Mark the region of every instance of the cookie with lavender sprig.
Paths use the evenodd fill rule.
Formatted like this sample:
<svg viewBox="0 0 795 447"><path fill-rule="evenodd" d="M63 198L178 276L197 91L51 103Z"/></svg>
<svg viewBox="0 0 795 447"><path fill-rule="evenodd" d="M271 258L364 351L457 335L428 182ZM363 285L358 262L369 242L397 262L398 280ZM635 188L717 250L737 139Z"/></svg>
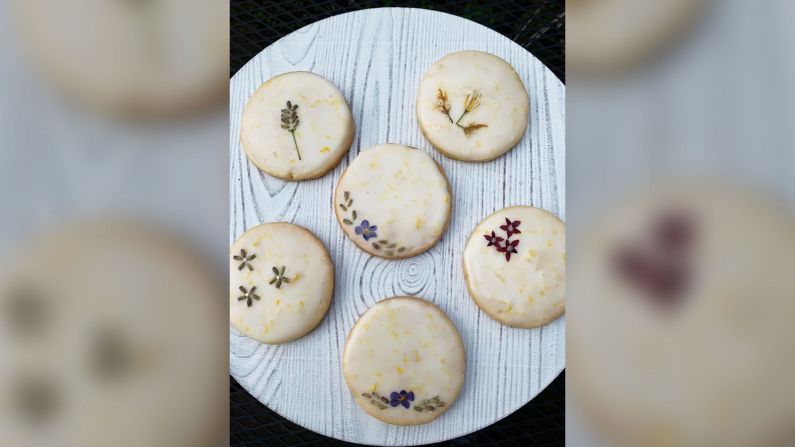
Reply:
<svg viewBox="0 0 795 447"><path fill-rule="evenodd" d="M363 151L351 162L342 175L336 188L333 204L337 219L344 233L360 248L368 253L388 259L396 259L414 256L431 248L443 235L449 224L452 207L452 194L448 180L441 167L426 152L407 146L392 144L381 144Z"/></svg>
<svg viewBox="0 0 795 447"><path fill-rule="evenodd" d="M240 140L248 159L264 172L284 180L305 180L319 178L335 167L351 146L355 126L350 108L344 96L329 80L311 72L292 72L276 76L262 84L250 98L244 110L241 122Z"/></svg>

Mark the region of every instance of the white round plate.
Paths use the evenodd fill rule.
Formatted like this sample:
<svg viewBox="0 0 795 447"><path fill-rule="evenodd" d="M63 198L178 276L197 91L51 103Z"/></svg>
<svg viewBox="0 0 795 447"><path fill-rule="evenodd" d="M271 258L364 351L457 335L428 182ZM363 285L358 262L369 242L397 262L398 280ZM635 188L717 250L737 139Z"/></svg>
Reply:
<svg viewBox="0 0 795 447"><path fill-rule="evenodd" d="M565 359L565 316L539 329L512 329L489 318L469 297L463 276L461 255L469 234L482 219L502 207L524 204L546 209L564 219L565 191L565 87L541 62L509 39L481 25L452 15L420 9L387 8L358 11L325 19L293 32L262 51L233 76L230 89L230 244L245 230L263 222L284 221L298 224L314 232L326 245L336 266L335 294L327 316L314 331L297 341L277 346L263 345L230 328L230 374L252 395L285 418L316 432L345 441L379 445L412 445L439 442L467 434L500 420L531 400L563 370ZM341 359L346 336L358 317L378 301L397 295L415 295L435 303L449 315L463 337L467 356L466 381L457 402L443 416L427 425L408 427L390 426L369 416L356 405L343 379ZM434 247L419 256L403 260L386 260L366 254L343 235L332 210L332 195L342 171L361 149L388 142L413 146L428 153L443 166L453 189L454 205L450 228ZM512 63L527 87L530 99L529 128L518 146L498 159L485 163L468 163L449 159L434 150L419 130L414 106L419 82L428 66L448 53L467 49L488 51ZM357 129L350 152L333 171L318 180L286 183L262 173L248 161L239 141L241 113L249 97L261 83L278 74L301 70L314 72L334 82L351 105Z"/></svg>

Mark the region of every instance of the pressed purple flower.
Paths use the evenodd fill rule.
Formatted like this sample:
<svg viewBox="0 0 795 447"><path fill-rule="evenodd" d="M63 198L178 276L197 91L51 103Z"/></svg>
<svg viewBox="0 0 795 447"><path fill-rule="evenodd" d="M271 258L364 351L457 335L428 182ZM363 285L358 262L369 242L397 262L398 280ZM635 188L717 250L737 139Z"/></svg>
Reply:
<svg viewBox="0 0 795 447"><path fill-rule="evenodd" d="M355 229L356 234L361 235L366 241L372 238L377 237L377 225L370 226L368 220L363 220Z"/></svg>
<svg viewBox="0 0 795 447"><path fill-rule="evenodd" d="M406 392L404 389L399 392L392 392L390 395L390 406L395 407L401 405L407 409L410 408L410 402L414 400L414 395L413 391Z"/></svg>

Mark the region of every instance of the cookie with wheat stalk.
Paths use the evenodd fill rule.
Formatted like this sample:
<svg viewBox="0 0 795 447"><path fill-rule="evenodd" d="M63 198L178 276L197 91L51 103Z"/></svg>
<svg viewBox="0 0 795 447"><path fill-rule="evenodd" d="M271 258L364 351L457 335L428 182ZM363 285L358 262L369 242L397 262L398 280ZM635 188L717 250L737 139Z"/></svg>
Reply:
<svg viewBox="0 0 795 447"><path fill-rule="evenodd" d="M477 51L463 51L447 55L429 68L420 83L416 102L417 116L421 130L432 145L446 156L465 161L488 161L500 156L518 144L524 135L528 124L529 100L524 84L512 66L502 59L491 54Z"/></svg>

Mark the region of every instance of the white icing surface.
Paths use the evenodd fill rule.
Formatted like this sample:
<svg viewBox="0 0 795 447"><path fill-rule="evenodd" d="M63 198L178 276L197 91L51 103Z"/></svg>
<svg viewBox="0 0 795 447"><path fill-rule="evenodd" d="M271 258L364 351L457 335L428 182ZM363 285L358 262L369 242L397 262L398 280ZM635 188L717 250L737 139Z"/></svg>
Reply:
<svg viewBox="0 0 795 447"><path fill-rule="evenodd" d="M262 84L249 100L243 113L240 136L243 147L250 160L261 169L269 174L287 180L313 179L321 176L337 165L340 159L349 148L353 139L354 123L348 103L338 89L330 82L321 76L307 72L291 72L274 77ZM287 101L297 105L298 125L294 133L295 141L291 132L282 128L282 109L287 108Z"/></svg>
<svg viewBox="0 0 795 447"><path fill-rule="evenodd" d="M528 125L529 99L524 85L512 66L499 57L481 51L462 51L447 55L429 68L420 83L416 103L418 119L423 133L433 146L452 158L468 161L484 161L496 158L514 147L522 138ZM467 96L480 92L480 103L460 119L459 126L466 126L476 122L487 126L466 135L462 128L454 124L462 115ZM439 89L446 94L449 107L449 116L439 109Z"/></svg>
<svg viewBox="0 0 795 447"><path fill-rule="evenodd" d="M321 321L327 310L333 294L334 275L332 263L324 246L313 234L298 226L286 223L267 223L248 230L230 248L230 320L233 326L250 337L263 343L276 344L296 339L308 333ZM270 283L275 276L274 267L278 270L285 266L284 276L290 281L279 288ZM245 300L237 300L245 294L239 289L241 285L249 292L253 286L260 300L253 299L250 308ZM241 255L241 249L246 250L246 258L256 255L248 261L253 271L246 265L240 270L241 261L232 257Z"/></svg>
<svg viewBox="0 0 795 447"><path fill-rule="evenodd" d="M369 309L362 315L349 334L343 355L343 368L346 381L359 406L372 416L385 422L401 425L413 425L426 423L440 416L456 399L463 384L466 359L461 336L446 314L433 304L422 299L410 297L397 297L382 301ZM361 394L375 392L389 400L391 393L403 391L414 394L408 409L401 405L382 404L383 408L372 403L373 397L367 398ZM425 409L418 411L414 407L437 396L442 405L433 405L435 410Z"/></svg>
<svg viewBox="0 0 795 447"><path fill-rule="evenodd" d="M555 216L541 209L525 206L516 206L503 209L487 217L475 228L464 250L464 269L470 293L480 308L495 319L511 326L529 328L541 326L557 318L564 311L565 287L565 225ZM498 252L495 245L490 246L484 235L491 235L492 231L499 237L506 239L506 231L499 227L507 224L506 218L513 222L519 221L518 229L522 233L514 234L506 240L518 241L515 253L511 253L510 261L506 261L506 253Z"/></svg>
<svg viewBox="0 0 795 447"><path fill-rule="evenodd" d="M384 257L406 257L418 254L430 248L441 236L448 226L452 199L447 178L433 159L422 151L406 146L391 144L381 144L361 152L345 171L336 189L334 205L338 220L346 235L365 251ZM362 226L366 220L368 227L376 226L375 236L366 241L363 234L357 234L356 228ZM348 201L352 201L346 211L340 205L347 205Z"/></svg>

